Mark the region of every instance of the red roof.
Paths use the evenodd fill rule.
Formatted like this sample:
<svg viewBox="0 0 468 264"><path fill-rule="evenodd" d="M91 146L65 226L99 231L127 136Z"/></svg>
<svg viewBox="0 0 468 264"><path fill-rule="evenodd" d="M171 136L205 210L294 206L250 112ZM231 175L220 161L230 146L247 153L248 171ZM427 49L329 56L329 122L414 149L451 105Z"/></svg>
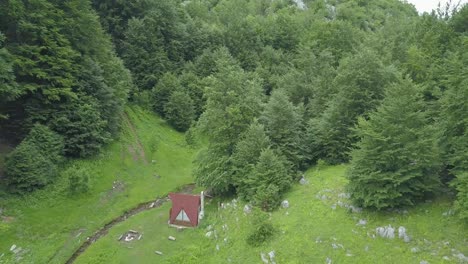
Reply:
<svg viewBox="0 0 468 264"><path fill-rule="evenodd" d="M184 210L190 221L190 225L194 227L198 225L198 218L199 208L201 205L201 199L199 195L194 195L174 193L170 193L169 196L172 202L172 207L170 211L170 224L178 224L185 225L176 219L181 210ZM184 224L186 225L189 223Z"/></svg>

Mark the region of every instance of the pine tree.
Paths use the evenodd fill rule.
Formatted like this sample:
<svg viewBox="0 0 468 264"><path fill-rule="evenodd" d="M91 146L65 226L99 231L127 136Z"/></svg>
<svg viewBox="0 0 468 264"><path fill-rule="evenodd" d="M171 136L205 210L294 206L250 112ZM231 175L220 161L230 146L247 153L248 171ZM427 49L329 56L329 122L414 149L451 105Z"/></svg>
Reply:
<svg viewBox="0 0 468 264"><path fill-rule="evenodd" d="M280 90L273 92L259 119L262 124L264 124L267 134L271 140L272 146L280 151L295 167L299 167L303 159L302 152L303 145L302 138L303 131L302 127L303 119L302 120L303 114L298 107L294 106L289 100L285 92Z"/></svg>
<svg viewBox="0 0 468 264"><path fill-rule="evenodd" d="M424 104L419 89L409 80L402 80L401 83L390 86L382 103L375 112L369 113L369 119L360 118L356 132L360 139L352 153L351 167L348 172L349 182L349 189L352 199L360 206L381 209L385 208L412 205L426 195L434 193L439 184L438 170L439 170L438 150L435 145L434 128L430 125L427 113L423 112Z"/></svg>
<svg viewBox="0 0 468 264"><path fill-rule="evenodd" d="M328 104L327 108L322 115L309 123L309 127L311 144L310 148L316 159L321 158L332 164L349 161L348 153L356 139L351 130L356 123L359 116L364 115L376 108L383 97L385 87L396 80L396 70L392 67L384 66L375 53L369 50L363 50L357 54L344 60L340 65L334 83L338 88L338 92Z"/></svg>
<svg viewBox="0 0 468 264"><path fill-rule="evenodd" d="M164 117L165 113L165 107L169 100L172 93L176 91L181 91L182 89L181 85L176 75L172 73L168 72L163 75L156 86L152 90L153 109L159 114Z"/></svg>
<svg viewBox="0 0 468 264"><path fill-rule="evenodd" d="M252 201L263 209L269 211L276 208L280 203L282 194L291 186L292 178L288 169L287 161L283 157L278 155L271 149L266 149L261 152L259 159L252 172L246 180L247 194L251 194L246 198Z"/></svg>
<svg viewBox="0 0 468 264"><path fill-rule="evenodd" d="M180 131L184 132L189 129L195 117L194 105L193 101L189 95L183 91L174 91L170 96L168 101L165 105L164 110L166 120L175 128Z"/></svg>
<svg viewBox="0 0 468 264"><path fill-rule="evenodd" d="M262 151L270 147L271 143L265 131L264 126L260 124L255 120L245 132L240 140L236 145L235 150L230 160L231 160L233 168L233 184L236 186L238 195L243 198L247 199L248 197L252 197L252 191L251 186L246 184L246 181L253 170L260 157Z"/></svg>
<svg viewBox="0 0 468 264"><path fill-rule="evenodd" d="M198 184L211 188L214 192L224 193L234 188L232 180L233 171L230 156L234 153L235 146L243 132L247 129L252 121L259 115L261 108L262 95L260 82L257 77L246 73L230 55L226 49L221 49L219 53L220 55L216 63L217 67L217 71L213 76L208 79L205 94L207 100L206 105L206 109L198 121L197 125L201 132L209 136L209 143L207 148L199 153L199 156L195 162L197 166L194 173Z"/></svg>

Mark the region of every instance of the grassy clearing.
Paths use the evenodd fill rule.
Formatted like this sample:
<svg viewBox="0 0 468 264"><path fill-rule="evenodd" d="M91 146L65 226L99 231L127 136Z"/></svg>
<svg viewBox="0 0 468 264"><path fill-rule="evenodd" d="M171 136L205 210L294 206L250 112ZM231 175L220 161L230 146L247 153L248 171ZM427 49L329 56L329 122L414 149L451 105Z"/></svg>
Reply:
<svg viewBox="0 0 468 264"><path fill-rule="evenodd" d="M13 262L16 257L9 250L13 243L24 249L20 255L23 263L64 263L84 239L106 223L139 203L151 200L192 181L191 169L194 150L186 146L184 136L170 128L163 120L137 107L130 107L126 111L134 126L133 130L126 121L119 140L109 145L100 156L72 162L78 166L88 168L94 176L90 181L90 191L86 195L70 197L67 192L67 179L61 179L45 189L24 197L16 197L0 192L0 208L4 208L3 216L8 216L8 221L0 221L0 232L3 236L0 240L0 257L1 263ZM145 162L138 152L138 139L144 150Z"/></svg>
<svg viewBox="0 0 468 264"><path fill-rule="evenodd" d="M417 206L401 212L386 212L382 213L366 212L354 213L338 205L333 209L334 205L340 201L345 204L350 202L342 195L346 181L344 177L345 166L334 166L319 170L313 169L309 170L306 175L310 182L305 186L296 185L286 196L291 208L278 210L271 215L271 219L277 230L273 238L260 247L252 248L245 241L248 235L252 217L243 213L243 203L218 210L215 200L207 208L207 217L200 228L179 232L167 226L167 221L169 205L137 215L112 229L109 235L91 246L87 252L78 259L77 263L100 263L104 260L108 263L261 263L260 254L275 250L277 263L325 263L328 257L334 263L420 263L423 259L431 263L456 263L460 261L453 255L460 252L468 256L467 229L452 216L442 215L450 209L450 202L442 200ZM398 231L396 239L372 238L377 227L390 225L394 227L404 226L411 237L411 242L407 243L398 238ZM144 234L143 240L127 243L118 242L117 237L130 229L136 229ZM217 233L217 239L205 237L208 225L213 226ZM177 242L166 240L169 235L176 236ZM362 219L368 220L365 226L356 225ZM154 250L162 251L164 255L155 255ZM418 250L412 253L413 248Z"/></svg>

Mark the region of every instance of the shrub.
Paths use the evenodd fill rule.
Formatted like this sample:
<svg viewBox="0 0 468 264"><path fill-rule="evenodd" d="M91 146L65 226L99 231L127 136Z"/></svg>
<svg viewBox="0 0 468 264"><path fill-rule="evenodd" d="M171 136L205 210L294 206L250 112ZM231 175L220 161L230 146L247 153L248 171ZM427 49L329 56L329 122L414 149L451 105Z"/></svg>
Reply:
<svg viewBox="0 0 468 264"><path fill-rule="evenodd" d="M57 173L57 166L50 159L43 155L39 148L33 143L29 141L23 141L19 146L8 155L5 163L6 173L6 180L9 190L14 193L30 192L37 189L45 186L51 182Z"/></svg>
<svg viewBox="0 0 468 264"><path fill-rule="evenodd" d="M464 173L460 173L452 184L456 189L458 193L457 194L457 199L455 203L455 208L460 218L468 223L468 173L466 172Z"/></svg>
<svg viewBox="0 0 468 264"><path fill-rule="evenodd" d="M274 235L275 229L273 225L268 218L268 214L259 210L255 210L253 215L251 224L252 228L247 238L246 242L251 246L258 246L268 240Z"/></svg>
<svg viewBox="0 0 468 264"><path fill-rule="evenodd" d="M47 126L36 124L31 130L28 135L15 150L10 153L7 157L5 164L7 180L7 185L10 191L16 193L29 192L45 186L54 180L58 171L57 167L63 159L62 155L64 147L62 137L50 130Z"/></svg>

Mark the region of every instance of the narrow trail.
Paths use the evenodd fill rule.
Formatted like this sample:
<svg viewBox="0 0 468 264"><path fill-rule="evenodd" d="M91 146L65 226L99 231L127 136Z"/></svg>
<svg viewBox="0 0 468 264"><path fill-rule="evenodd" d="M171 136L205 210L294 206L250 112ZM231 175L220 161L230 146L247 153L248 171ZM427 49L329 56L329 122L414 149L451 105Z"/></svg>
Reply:
<svg viewBox="0 0 468 264"><path fill-rule="evenodd" d="M147 160L145 152L142 144L139 138L135 127L131 120L126 112L124 112L123 117L124 120L128 125L131 131L135 138L135 142L136 146L135 145L135 150L138 154L141 160L143 160L144 164L148 164L148 160Z"/></svg>
<svg viewBox="0 0 468 264"><path fill-rule="evenodd" d="M170 199L166 196L159 198L155 200L139 204L135 207L127 211L123 214L107 223L101 228L97 231L85 241L83 243L73 254L66 262L66 264L70 264L74 262L79 256L85 252L87 248L102 237L108 234L109 230L114 226L119 223L126 221L130 217L147 210L155 209L160 207ZM193 189L195 188L195 184L189 184L183 186L177 191L183 193L192 193Z"/></svg>

